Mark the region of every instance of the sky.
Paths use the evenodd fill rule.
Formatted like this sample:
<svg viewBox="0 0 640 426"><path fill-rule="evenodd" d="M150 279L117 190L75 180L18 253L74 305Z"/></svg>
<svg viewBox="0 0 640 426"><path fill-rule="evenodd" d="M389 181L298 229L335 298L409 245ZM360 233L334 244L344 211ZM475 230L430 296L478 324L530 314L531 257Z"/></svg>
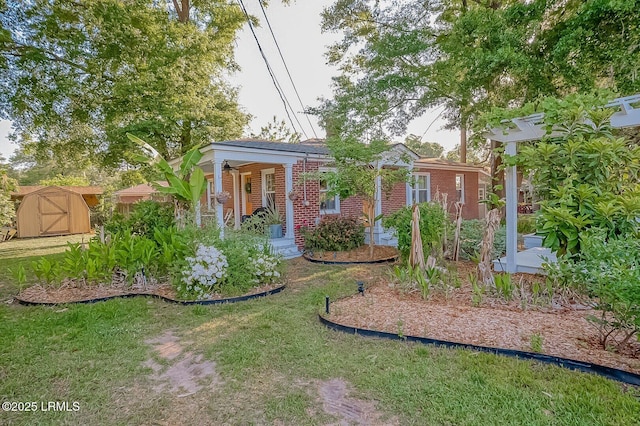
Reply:
<svg viewBox="0 0 640 426"><path fill-rule="evenodd" d="M324 8L332 4L335 0L298 0L287 6L278 1L272 1L267 9L267 14L304 106L318 106L320 97L331 98L331 77L337 75L337 70L327 64L324 56L327 46L340 39L339 34L321 32L321 13ZM279 121L287 118L282 102L274 87L250 30L247 25L239 34L236 44L236 60L242 69L230 78L231 83L239 88L239 102L245 111L253 116L248 133L256 133L276 116ZM257 0L244 0L249 13L260 18L261 25L256 31L258 38L279 82L296 113L308 137L315 137L297 99L263 17ZM458 133L441 129L445 122L437 120L429 127L438 114L437 110L413 121L409 126L408 132L422 136L424 141L437 142L444 146L446 151L453 149L460 139ZM7 140L11 122L2 120L0 124L0 155L8 158L16 147ZM325 136L315 117L309 116L316 135L321 138Z"/></svg>

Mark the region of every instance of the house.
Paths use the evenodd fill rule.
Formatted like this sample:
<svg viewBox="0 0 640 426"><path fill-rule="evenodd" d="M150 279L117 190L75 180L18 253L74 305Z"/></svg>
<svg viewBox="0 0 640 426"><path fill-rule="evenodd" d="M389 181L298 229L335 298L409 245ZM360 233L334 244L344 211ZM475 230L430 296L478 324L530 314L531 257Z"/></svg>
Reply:
<svg viewBox="0 0 640 426"><path fill-rule="evenodd" d="M99 204L98 196L102 194L102 188L93 186L21 186L11 193L11 198L19 204L16 214L16 219L19 238L87 233L91 232L90 215L89 208Z"/></svg>
<svg viewBox="0 0 640 426"><path fill-rule="evenodd" d="M273 206L283 215L284 238L272 240L272 246L286 257L294 257L300 254L304 241L297 230L301 226L314 223L326 215L362 216L364 202L356 196L343 200L338 197L328 197L328 189L322 181L305 179L304 173L329 170L332 159L326 146L320 140L311 140L295 144L249 139L214 142L200 150L204 154L199 164L203 169L209 182L206 195L202 201L207 210L215 211L219 225L223 229L226 221L229 226L240 227L242 215L251 214L257 207ZM377 214L388 214L416 201L431 201L437 193L446 194L450 212L454 211L453 205L456 200L464 202L463 217L468 218L479 218L479 175L483 172L481 168L465 164L431 159L423 159L402 144L396 144L382 157L378 167L405 167L412 171L413 176L412 183L400 183L388 194L383 194L379 184L380 195L375 210ZM394 238L378 221L375 225L375 239L378 244L395 244ZM229 192L230 196L224 204L217 203L215 195L223 191ZM180 160L176 160L171 163L176 167Z"/></svg>
<svg viewBox="0 0 640 426"><path fill-rule="evenodd" d="M134 204L140 201L149 200L164 202L168 201L169 197L164 194L159 193L153 186L147 183L145 183L114 192L113 196L114 208L117 212L125 216L129 215ZM168 182L164 181L160 181L156 183L164 187L168 186Z"/></svg>

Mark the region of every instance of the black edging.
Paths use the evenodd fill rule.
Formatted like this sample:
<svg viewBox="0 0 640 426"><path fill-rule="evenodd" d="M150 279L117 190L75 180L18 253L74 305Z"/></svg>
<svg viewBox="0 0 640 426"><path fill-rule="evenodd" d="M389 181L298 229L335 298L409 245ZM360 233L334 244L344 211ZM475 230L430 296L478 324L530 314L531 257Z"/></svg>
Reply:
<svg viewBox="0 0 640 426"><path fill-rule="evenodd" d="M374 264L391 263L396 261L399 256L395 256L390 258L368 261L331 261L319 260L311 258L303 254L302 257L308 261L314 263L330 265L340 265L363 264Z"/></svg>
<svg viewBox="0 0 640 426"><path fill-rule="evenodd" d="M318 316L321 323L330 329L350 334L361 335L367 337L374 337L395 340L401 340L444 347L452 349L466 349L476 351L541 362L583 372L592 373L617 381L636 386L640 386L640 375L622 370L595 364L564 358L536 353L515 350L473 345L415 336L401 336L391 333L347 326L330 321L319 314Z"/></svg>
<svg viewBox="0 0 640 426"><path fill-rule="evenodd" d="M139 296L145 296L159 299L166 302L184 305L213 305L239 302L276 294L285 289L286 285L281 286L264 292L248 295L223 299L201 300L189 301L177 300L151 293L131 293L104 297L79 301L63 302L35 302L23 300L17 297L13 298L20 304L30 306L52 306L68 304L91 304L118 298L129 298Z"/></svg>

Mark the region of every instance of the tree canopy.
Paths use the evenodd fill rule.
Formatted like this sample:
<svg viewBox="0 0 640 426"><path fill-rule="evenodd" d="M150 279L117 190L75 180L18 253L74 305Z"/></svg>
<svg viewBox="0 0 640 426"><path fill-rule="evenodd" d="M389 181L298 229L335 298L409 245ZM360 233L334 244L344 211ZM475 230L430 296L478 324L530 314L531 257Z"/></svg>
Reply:
<svg viewBox="0 0 640 426"><path fill-rule="evenodd" d="M380 137L381 133L402 134L410 121L435 106L443 106L448 128L462 129L461 145L466 143L465 133L479 114L494 107L519 106L542 95L562 96L577 91L584 92L599 87L607 87L628 95L640 91L638 72L640 65L640 1L568 0L410 0L403 2L381 2L374 0L338 0L323 13L325 31L344 31L344 38L329 49L327 56L330 62L340 66L341 75L335 79L334 98L325 101L318 111L324 117L341 123L338 129L343 133L362 134L370 138Z"/></svg>
<svg viewBox="0 0 640 426"><path fill-rule="evenodd" d="M7 0L0 3L0 117L14 121L14 138L24 147L35 146L38 155L68 162L82 161L88 157L103 164L120 164L136 146L124 135L129 132L144 138L166 158L181 154L206 142L240 136L249 117L238 108L236 90L223 81L225 72L236 68L233 58L233 41L245 18L237 6L223 0L194 0L170 1L136 0L125 2L114 0L90 0L79 2L72 0L28 1Z"/></svg>

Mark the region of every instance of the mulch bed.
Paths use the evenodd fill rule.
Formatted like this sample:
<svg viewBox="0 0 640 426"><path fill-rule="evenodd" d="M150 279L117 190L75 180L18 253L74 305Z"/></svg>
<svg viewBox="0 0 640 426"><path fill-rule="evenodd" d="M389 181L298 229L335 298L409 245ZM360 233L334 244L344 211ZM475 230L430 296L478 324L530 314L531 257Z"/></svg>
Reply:
<svg viewBox="0 0 640 426"><path fill-rule="evenodd" d="M374 245L373 257L370 253L369 245L365 245L349 251L315 251L305 253L305 258L313 261L337 263L360 263L371 262L371 263L387 261L393 261L397 259L399 255L398 251L395 247L378 245Z"/></svg>
<svg viewBox="0 0 640 426"><path fill-rule="evenodd" d="M60 304L80 302L116 296L135 295L156 295L177 301L184 301L178 298L178 296L174 288L168 284L157 284L134 288L123 286L112 286L100 284L92 285L86 285L78 282L68 281L57 287L44 287L40 285L36 285L25 289L21 291L17 298L24 301L34 303L56 303ZM239 296L247 296L272 290L282 285L280 284L273 284L253 288L248 293ZM217 294L213 294L211 298L205 300L220 300L230 297Z"/></svg>
<svg viewBox="0 0 640 426"><path fill-rule="evenodd" d="M543 354L561 357L598 364L640 374L640 343L635 339L622 347L603 349L598 340L598 331L586 318L590 315L598 316L599 312L572 300L566 301L555 298L551 304L534 305L515 300L508 303L501 299L485 295L479 306L473 306L471 285L463 280L462 288L450 290L449 294L434 293L425 301L417 291L402 291L389 283L376 283L367 288L364 295L356 295L333 302L328 320L344 325L392 333L430 338L468 344L534 352L533 341L541 341ZM544 277L526 274L513 274L512 280L525 288L535 281L544 282ZM461 272L474 269L472 265L459 262L458 272L462 278Z"/></svg>

